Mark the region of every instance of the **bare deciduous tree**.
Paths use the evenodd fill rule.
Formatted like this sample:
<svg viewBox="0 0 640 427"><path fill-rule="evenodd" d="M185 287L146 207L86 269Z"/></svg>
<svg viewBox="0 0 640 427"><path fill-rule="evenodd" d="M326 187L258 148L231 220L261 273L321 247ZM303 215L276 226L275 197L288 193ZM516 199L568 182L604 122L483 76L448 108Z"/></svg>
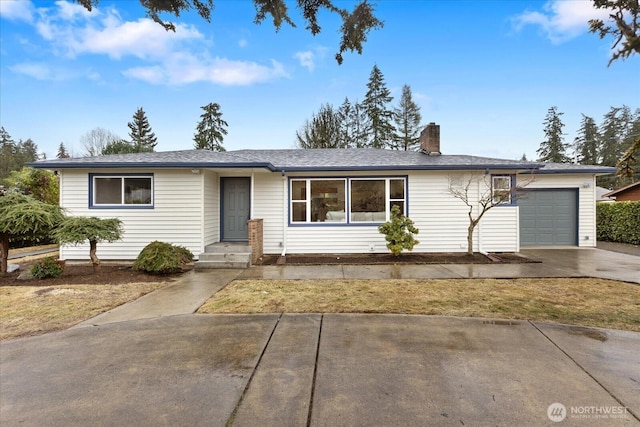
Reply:
<svg viewBox="0 0 640 427"><path fill-rule="evenodd" d="M85 156L92 157L101 155L103 150L107 145L121 140L121 138L111 131L98 127L90 131L80 137L80 142L86 151L85 152Z"/></svg>
<svg viewBox="0 0 640 427"><path fill-rule="evenodd" d="M512 185L513 181L509 175L504 175L499 177L508 180L504 182L505 185L498 188L493 186L492 179L492 175L477 173L479 174L455 175L448 176L448 192L455 198L460 200L467 206L468 210L467 214L469 219L469 224L467 230L467 254L473 255L473 232L487 211L498 205L509 203L513 200L516 190L529 184L530 181L518 186ZM496 184L500 184L501 180L497 180Z"/></svg>

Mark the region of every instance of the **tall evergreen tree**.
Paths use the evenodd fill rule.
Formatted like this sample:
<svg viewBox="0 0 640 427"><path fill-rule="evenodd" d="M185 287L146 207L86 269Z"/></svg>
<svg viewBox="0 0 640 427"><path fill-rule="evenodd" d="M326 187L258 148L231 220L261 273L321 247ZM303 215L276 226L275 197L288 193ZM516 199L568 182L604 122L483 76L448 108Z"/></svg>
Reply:
<svg viewBox="0 0 640 427"><path fill-rule="evenodd" d="M16 144L9 133L5 129L4 127L0 127L0 180L7 178L12 170L19 170L17 158L16 159L17 152L17 148Z"/></svg>
<svg viewBox="0 0 640 427"><path fill-rule="evenodd" d="M402 89L402 93L399 105L394 111L394 118L396 125L396 133L394 137L396 143L394 148L405 151L414 150L420 145L420 123L422 119L420 112L420 108L413 100L410 86L405 84Z"/></svg>
<svg viewBox="0 0 640 427"><path fill-rule="evenodd" d="M62 141L59 145L57 155L56 157L59 159L65 158L69 158L70 156L63 142Z"/></svg>
<svg viewBox="0 0 640 427"><path fill-rule="evenodd" d="M130 140L130 141L136 148L136 152L152 152L157 144L157 138L152 130L148 120L146 114L142 108L138 108L133 116L133 121L128 123Z"/></svg>
<svg viewBox="0 0 640 427"><path fill-rule="evenodd" d="M355 102L353 105L351 117L351 121L353 128L353 134L354 138L352 147L359 148L370 147L371 123L362 103Z"/></svg>
<svg viewBox="0 0 640 427"><path fill-rule="evenodd" d="M569 144L564 143L564 135L562 131L564 125L561 120L561 116L565 113L558 112L557 107L553 105L548 111L544 123L545 140L541 143L537 152L539 156L538 161L560 163L570 163L571 159L565 154Z"/></svg>
<svg viewBox="0 0 640 427"><path fill-rule="evenodd" d="M582 114L581 126L578 132L578 136L574 139L576 159L577 163L585 165L596 165L599 163L600 141L600 136L597 124L593 118Z"/></svg>
<svg viewBox="0 0 640 427"><path fill-rule="evenodd" d="M615 166L624 151L622 142L626 129L624 111L622 107L611 107L608 113L604 115L603 121L600 126L601 142L601 153L602 165L609 166Z"/></svg>
<svg viewBox="0 0 640 427"><path fill-rule="evenodd" d="M338 109L337 113L339 121L341 145L347 148L356 146L355 126L354 120L354 112L353 114L354 107L347 96Z"/></svg>
<svg viewBox="0 0 640 427"><path fill-rule="evenodd" d="M373 66L367 85L368 90L363 101L363 106L370 121L371 127L371 133L370 146L373 148L391 148L393 145L394 134L393 117L393 111L388 107L393 99L388 88L386 86L383 75L377 65Z"/></svg>
<svg viewBox="0 0 640 427"><path fill-rule="evenodd" d="M344 140L341 136L341 119L339 113L329 104L323 104L320 108L318 112L314 114L311 120L307 120L300 130L296 132L296 137L298 146L305 149L320 148L347 148L344 144Z"/></svg>
<svg viewBox="0 0 640 427"><path fill-rule="evenodd" d="M640 180L640 108L635 110L623 139L624 152L617 164L619 170L617 174L619 183L623 185L627 185L636 181Z"/></svg>
<svg viewBox="0 0 640 427"><path fill-rule="evenodd" d="M222 113L220 110L220 105L216 103L210 103L205 106L201 107L205 112L200 116L201 120L198 124L196 129L197 133L194 135L195 149L204 149L221 152L226 150L222 145L224 137L228 132L226 128L228 124L222 117Z"/></svg>
<svg viewBox="0 0 640 427"><path fill-rule="evenodd" d="M38 147L36 143L29 138L25 141L20 140L17 145L20 165L20 169L25 163L37 161L41 158L38 152Z"/></svg>

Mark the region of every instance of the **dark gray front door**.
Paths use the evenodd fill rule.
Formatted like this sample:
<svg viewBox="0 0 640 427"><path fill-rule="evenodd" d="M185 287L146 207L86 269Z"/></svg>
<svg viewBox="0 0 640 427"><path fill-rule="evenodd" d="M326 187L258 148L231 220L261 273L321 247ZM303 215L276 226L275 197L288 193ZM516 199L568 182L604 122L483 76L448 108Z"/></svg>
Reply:
<svg viewBox="0 0 640 427"><path fill-rule="evenodd" d="M521 246L577 246L578 213L577 208L577 190L569 189L557 190L527 190L518 193L518 199L520 223L520 238Z"/></svg>
<svg viewBox="0 0 640 427"><path fill-rule="evenodd" d="M221 208L222 212L221 216L222 222L222 241L248 241L248 229L247 224L250 214L250 178L221 178L222 194L222 204Z"/></svg>

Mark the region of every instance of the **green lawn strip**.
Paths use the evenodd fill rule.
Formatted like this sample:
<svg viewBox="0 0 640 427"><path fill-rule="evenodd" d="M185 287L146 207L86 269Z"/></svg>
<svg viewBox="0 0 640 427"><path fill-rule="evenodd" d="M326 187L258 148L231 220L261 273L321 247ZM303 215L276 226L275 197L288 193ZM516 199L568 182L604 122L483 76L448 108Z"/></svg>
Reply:
<svg viewBox="0 0 640 427"><path fill-rule="evenodd" d="M275 312L304 313L396 313L539 320L597 327L640 331L640 286L632 284L602 279L584 278L554 278L550 279L492 279L374 280L236 280L212 297L200 308L199 313L271 313Z"/></svg>

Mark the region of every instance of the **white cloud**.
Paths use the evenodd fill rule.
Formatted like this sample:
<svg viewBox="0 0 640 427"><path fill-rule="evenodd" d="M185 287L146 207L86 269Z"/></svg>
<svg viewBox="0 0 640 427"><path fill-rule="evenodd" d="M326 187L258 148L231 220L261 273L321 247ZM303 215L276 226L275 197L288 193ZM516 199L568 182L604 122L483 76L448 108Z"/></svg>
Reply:
<svg viewBox="0 0 640 427"><path fill-rule="evenodd" d="M223 85L248 85L288 76L282 65L273 59L269 66L254 62L210 57L207 50L208 43L202 33L191 25L177 24L175 32L167 31L152 20L144 18L133 21L123 21L116 9L86 11L82 6L58 0L53 8L40 8L35 16L34 26L41 37L50 42L55 53L71 58L88 54L105 55L112 59L137 58L143 65L130 67L121 73L125 76L154 84L180 85L203 81ZM14 71L40 79L51 79L51 70L16 66ZM94 71L84 77L92 79L101 78ZM246 39L242 39L238 44L247 45Z"/></svg>
<svg viewBox="0 0 640 427"><path fill-rule="evenodd" d="M9 67L10 70L16 73L25 75L34 78L38 80L52 80L52 74L50 69L47 65L39 63L21 63Z"/></svg>
<svg viewBox="0 0 640 427"><path fill-rule="evenodd" d="M40 80L45 81L62 81L69 80L75 77L75 73L69 71L58 67L54 67L44 63L28 62L12 65L9 69L15 73L20 74Z"/></svg>
<svg viewBox="0 0 640 427"><path fill-rule="evenodd" d="M33 20L34 7L30 0L0 0L0 17L6 19L14 21L19 21L32 22Z"/></svg>
<svg viewBox="0 0 640 427"><path fill-rule="evenodd" d="M248 46L248 40L247 40L243 38L238 41L238 46L242 48Z"/></svg>
<svg viewBox="0 0 640 427"><path fill-rule="evenodd" d="M281 64L272 59L270 67L253 62L245 61L236 61L223 58L215 58L211 60L202 59L186 54L176 54L161 65L134 67L122 72L125 76L145 81L154 84L180 85L203 81L228 86L240 86L263 82L276 78L289 77Z"/></svg>
<svg viewBox="0 0 640 427"><path fill-rule="evenodd" d="M528 25L539 26L551 42L556 44L561 43L575 37L588 31L588 20L596 18L606 19L608 16L607 10L595 9L591 1L583 0L572 1L558 0L551 0L544 4L542 11L526 11L512 18L512 23L518 32Z"/></svg>
<svg viewBox="0 0 640 427"><path fill-rule="evenodd" d="M303 51L294 53L294 58L298 59L301 66L306 68L310 71L313 71L315 67L315 54L311 51Z"/></svg>

